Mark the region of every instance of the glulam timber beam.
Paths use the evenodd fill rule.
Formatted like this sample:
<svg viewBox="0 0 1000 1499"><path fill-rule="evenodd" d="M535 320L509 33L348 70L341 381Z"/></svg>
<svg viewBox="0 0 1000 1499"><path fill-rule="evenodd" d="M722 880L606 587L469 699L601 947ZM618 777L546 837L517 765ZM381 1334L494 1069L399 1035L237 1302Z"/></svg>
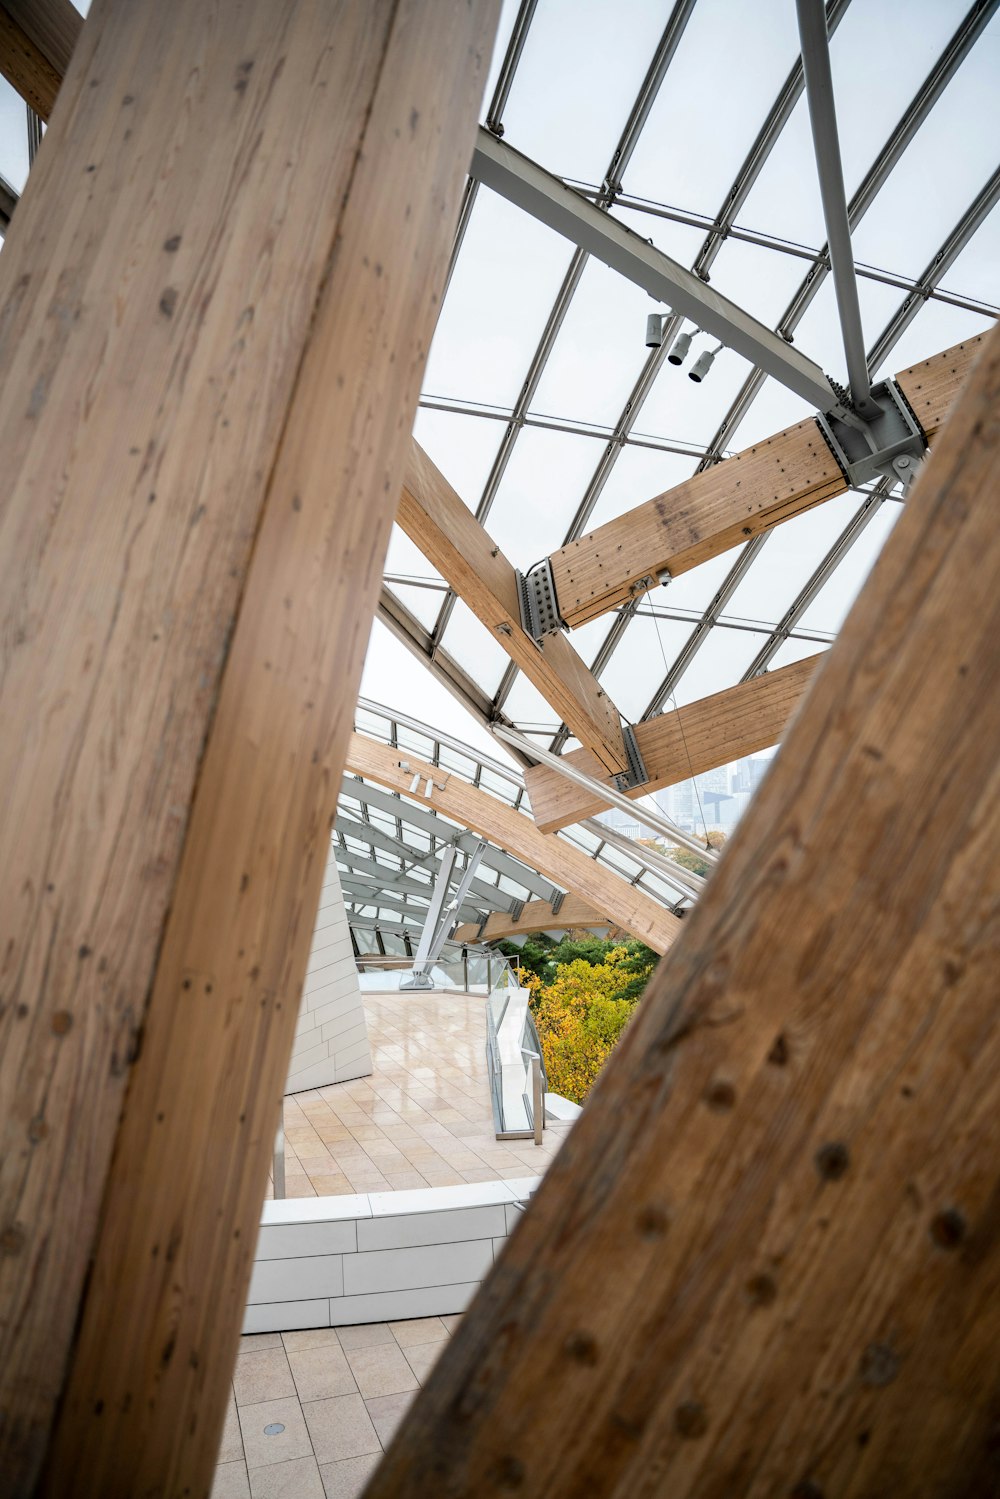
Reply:
<svg viewBox="0 0 1000 1499"><path fill-rule="evenodd" d="M527 903L516 918L507 912L499 911L490 914L482 930L478 924L463 925L456 929L452 940L459 942L487 942L550 930L581 928L606 927L613 924L610 920L578 897L567 893L556 912L550 903L541 900Z"/></svg>
<svg viewBox="0 0 1000 1499"><path fill-rule="evenodd" d="M431 809L478 834L584 900L662 955L679 934L682 923L659 903L566 841L540 832L530 817L457 776L420 760L411 754L354 732L347 751L348 769L394 792L409 796L414 775L420 776L419 806ZM422 794L428 779L433 783L430 798Z"/></svg>
<svg viewBox="0 0 1000 1499"><path fill-rule="evenodd" d="M822 657L817 654L635 725L637 742L650 779L625 795L637 798L772 746L779 742ZM610 805L549 767L538 764L525 772L525 782L536 824L547 834L605 810ZM566 763L597 779L605 779L595 758L584 748L565 753Z"/></svg>
<svg viewBox="0 0 1000 1499"><path fill-rule="evenodd" d="M366 1499L457 1494L562 1499L577 1495L716 1499L736 1495L989 1494L997 1487L996 1416L1000 1363L997 1112L1000 1107L1000 1014L995 1000L1000 878L1000 531L985 497L1000 485L1000 331L993 334L843 630L824 662L767 778L559 1155L370 1481Z"/></svg>
<svg viewBox="0 0 1000 1499"><path fill-rule="evenodd" d="M847 490L847 481L815 420L809 418L709 468L558 550L549 558L561 616L571 630L628 601L637 592L646 592L665 571L673 577ZM895 377L929 440L933 441L984 339L978 335Z"/></svg>
<svg viewBox="0 0 1000 1499"><path fill-rule="evenodd" d="M83 19L70 0L0 0L0 72L43 121L48 122L61 83L83 26Z"/></svg>
<svg viewBox="0 0 1000 1499"><path fill-rule="evenodd" d="M6 1495L208 1494L244 1308L270 1154L359 679L492 44L498 5L379 0L275 7L271 0L174 0L169 6L100 0L84 26L0 260L0 443L5 459L0 534L0 955L0 1485Z"/></svg>
<svg viewBox="0 0 1000 1499"><path fill-rule="evenodd" d="M546 699L557 715L593 754L606 773L620 772L627 766L621 718L615 706L564 635L552 634L539 645L522 629L515 570L428 455L414 441L396 521Z"/></svg>

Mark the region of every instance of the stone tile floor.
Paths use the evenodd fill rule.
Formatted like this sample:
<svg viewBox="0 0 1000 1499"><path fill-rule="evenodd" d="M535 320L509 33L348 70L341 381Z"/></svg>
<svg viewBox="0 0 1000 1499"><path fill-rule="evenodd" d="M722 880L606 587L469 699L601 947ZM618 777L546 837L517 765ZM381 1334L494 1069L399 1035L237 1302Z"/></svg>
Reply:
<svg viewBox="0 0 1000 1499"><path fill-rule="evenodd" d="M486 1025L485 996L449 993L364 994L374 1068L372 1076L291 1096L285 1099L286 1195L292 1197L435 1187L543 1173L570 1127L561 1123L547 1127L541 1148L526 1140L497 1142L494 1131L485 1056Z"/></svg>
<svg viewBox="0 0 1000 1499"><path fill-rule="evenodd" d="M460 1317L448 1315L394 1323L245 1336L241 1341L211 1499L352 1499L359 1495L417 1389L422 1385Z"/></svg>

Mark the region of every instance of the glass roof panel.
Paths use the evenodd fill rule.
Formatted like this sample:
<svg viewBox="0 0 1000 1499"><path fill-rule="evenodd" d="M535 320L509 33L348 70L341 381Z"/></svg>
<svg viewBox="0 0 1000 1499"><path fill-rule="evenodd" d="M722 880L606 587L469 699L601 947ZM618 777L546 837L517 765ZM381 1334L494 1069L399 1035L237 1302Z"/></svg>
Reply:
<svg viewBox="0 0 1000 1499"><path fill-rule="evenodd" d="M732 5L729 0L698 0L624 179L627 192L714 215L725 198L750 144L794 61L798 48L793 7L784 0L757 0L751 5Z"/></svg>
<svg viewBox="0 0 1000 1499"><path fill-rule="evenodd" d="M897 372L972 335L986 332L993 324L993 319L936 301L927 301L917 316L896 342L882 365L882 373Z"/></svg>
<svg viewBox="0 0 1000 1499"><path fill-rule="evenodd" d="M857 257L917 277L996 166L996 131L982 128L985 122L996 119L997 78L1000 73L1000 17L994 17L909 145L903 157L853 237ZM942 6L926 2L920 7L930 23ZM953 24L964 6L947 6ZM909 24L901 29L909 36Z"/></svg>
<svg viewBox="0 0 1000 1499"><path fill-rule="evenodd" d="M486 523L490 536L514 565L524 571L545 555L560 547L600 454L600 447L588 438L529 427L520 434Z"/></svg>
<svg viewBox="0 0 1000 1499"><path fill-rule="evenodd" d="M414 430L415 438L469 508L475 511L503 436L505 423L494 420L423 408L418 410Z"/></svg>
<svg viewBox="0 0 1000 1499"><path fill-rule="evenodd" d="M572 253L568 242L484 187L479 188L462 248L434 335L424 379L424 389L432 394L503 405L513 405Z"/></svg>
<svg viewBox="0 0 1000 1499"><path fill-rule="evenodd" d="M451 618L441 640L442 646L490 697L494 695L510 659L506 651L472 612L461 600L456 600Z"/></svg>
<svg viewBox="0 0 1000 1499"><path fill-rule="evenodd" d="M0 75L0 174L18 194L23 190L28 171L27 120L25 103L6 79Z"/></svg>
<svg viewBox="0 0 1000 1499"><path fill-rule="evenodd" d="M402 584L394 579L388 587L390 592L427 631L432 631L445 595L441 592L435 590Z"/></svg>
<svg viewBox="0 0 1000 1499"><path fill-rule="evenodd" d="M612 215L675 260L686 266L691 266L705 237L706 227L695 227L652 212L616 205ZM684 212L690 212L690 205L670 205L681 208ZM707 220L711 219L713 213L708 213Z"/></svg>
<svg viewBox="0 0 1000 1499"><path fill-rule="evenodd" d="M961 20L967 8L966 0L910 0L902 10L897 0L853 0L831 42L831 63L837 107L838 128L847 194L852 195Z"/></svg>
<svg viewBox="0 0 1000 1499"><path fill-rule="evenodd" d="M714 289L729 297L769 327L776 326L811 265L811 261L730 237L725 243L711 268L711 284Z"/></svg>
<svg viewBox="0 0 1000 1499"><path fill-rule="evenodd" d="M558 720L554 710L523 674L519 672L503 705L503 711L522 731L541 729L547 735L554 734L558 726Z"/></svg>
<svg viewBox="0 0 1000 1499"><path fill-rule="evenodd" d="M704 698L738 683L754 657L768 638L767 633L732 629L717 625L707 632L704 642L677 686L673 701L679 706Z"/></svg>
<svg viewBox="0 0 1000 1499"><path fill-rule="evenodd" d="M620 451L586 526L588 532L623 514L690 477L696 462L691 456L659 451L638 446L626 445ZM644 425L645 413L643 408L638 425Z"/></svg>
<svg viewBox="0 0 1000 1499"><path fill-rule="evenodd" d="M532 410L547 414L570 415L575 419L611 426L617 422L643 364L646 352L643 340L646 314L656 306L645 292L592 257L587 263L532 402ZM601 451L596 446L592 461L596 463Z"/></svg>
<svg viewBox="0 0 1000 1499"><path fill-rule="evenodd" d="M700 614L706 609L743 551L743 545L731 549L673 578L664 590L655 590L648 596L651 604L669 610L696 611Z"/></svg>
<svg viewBox="0 0 1000 1499"><path fill-rule="evenodd" d="M1000 204L992 211L942 279L942 286L948 290L995 304L1000 296L1000 280L997 273L1000 266Z"/></svg>
<svg viewBox="0 0 1000 1499"><path fill-rule="evenodd" d="M698 354L717 348L717 342L700 333L696 339L688 359L681 368L664 362L642 412L644 428L684 442L707 444L711 441L724 414L742 386L752 367L745 359L726 348L719 352L706 378L699 384L689 379L689 370ZM642 337L643 330L639 328L636 334L637 340Z"/></svg>
<svg viewBox="0 0 1000 1499"><path fill-rule="evenodd" d="M785 641L772 658L769 667L771 671L803 659L825 652L830 647L820 642L807 641L800 638L790 638Z"/></svg>
<svg viewBox="0 0 1000 1499"><path fill-rule="evenodd" d="M775 528L725 607L725 617L776 624L862 503L856 494L848 493L829 500Z"/></svg>
<svg viewBox="0 0 1000 1499"><path fill-rule="evenodd" d="M868 575L888 535L902 512L902 505L891 499L881 507L802 618L800 624L802 628L833 632L838 630Z"/></svg>
<svg viewBox="0 0 1000 1499"><path fill-rule="evenodd" d="M627 722L634 723L640 719L658 683L666 673L665 657L668 665L686 643L693 627L689 624L636 615L629 624L623 638L602 676L602 684Z"/></svg>
<svg viewBox="0 0 1000 1499"><path fill-rule="evenodd" d="M504 116L506 136L512 145L562 176L600 184L646 72L666 17L665 8L648 0L617 0L612 11L604 0L545 0L535 12Z"/></svg>

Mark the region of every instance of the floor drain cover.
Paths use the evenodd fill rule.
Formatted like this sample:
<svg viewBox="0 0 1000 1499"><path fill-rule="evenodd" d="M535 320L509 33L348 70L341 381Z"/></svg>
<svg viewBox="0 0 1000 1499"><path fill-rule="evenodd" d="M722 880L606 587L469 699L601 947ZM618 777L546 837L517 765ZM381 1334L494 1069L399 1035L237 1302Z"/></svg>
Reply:
<svg viewBox="0 0 1000 1499"><path fill-rule="evenodd" d="M274 1436L283 1432L286 1429L282 1423L272 1423L264 1427L264 1434L270 1436Z"/></svg>

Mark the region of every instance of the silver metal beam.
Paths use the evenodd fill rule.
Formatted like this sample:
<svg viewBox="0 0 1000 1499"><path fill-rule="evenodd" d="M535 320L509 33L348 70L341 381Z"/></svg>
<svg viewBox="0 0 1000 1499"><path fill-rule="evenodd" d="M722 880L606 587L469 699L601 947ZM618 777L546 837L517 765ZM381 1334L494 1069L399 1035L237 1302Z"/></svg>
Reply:
<svg viewBox="0 0 1000 1499"><path fill-rule="evenodd" d="M438 874L435 880L416 954L413 961L413 976L415 980L423 976L425 969L433 959L432 949L438 936L439 923L450 885L452 870L458 852L453 845L448 845L442 853Z"/></svg>
<svg viewBox="0 0 1000 1499"><path fill-rule="evenodd" d="M702 279L707 280L709 271L727 238L733 231L734 222L801 96L804 81L801 59L796 61L736 177L719 214L694 262L693 269ZM830 0L826 13L827 33L832 36L847 10L850 0Z"/></svg>
<svg viewBox="0 0 1000 1499"><path fill-rule="evenodd" d="M715 292L691 272L622 225L540 166L480 128L473 153L472 172L479 180L587 252L596 256L656 299L768 372L818 409L846 415L831 384L821 368L727 298Z"/></svg>
<svg viewBox="0 0 1000 1499"><path fill-rule="evenodd" d="M559 891L558 886L505 852L494 848L491 852L491 861L495 867L514 883L521 885L540 898L551 901ZM468 851L476 841L475 835L443 819L437 812L405 803L402 810L407 821L445 842L451 841L457 833L456 845ZM346 776L341 794L361 801L394 816L400 809L400 797L368 782Z"/></svg>
<svg viewBox="0 0 1000 1499"><path fill-rule="evenodd" d="M690 849L710 863L716 863L717 853L704 847L660 813L653 813L638 800L633 801L610 786L579 770L566 759L532 745L515 731L495 726L494 732L506 742L517 743L539 761L602 800L628 813L636 822L653 830L661 836Z"/></svg>
<svg viewBox="0 0 1000 1499"><path fill-rule="evenodd" d="M869 362L872 369L877 369L924 305L926 294L923 288L930 286L946 274L958 256L1000 200L1000 167L991 176L973 202L959 220L926 267L920 279L921 285L906 298L890 320L869 352Z"/></svg>
<svg viewBox="0 0 1000 1499"><path fill-rule="evenodd" d="M878 410L871 398L871 387L866 358L838 133L825 12L822 0L796 0L803 66L816 163L851 394L858 413L867 420L877 418ZM753 362L766 369L758 359Z"/></svg>

